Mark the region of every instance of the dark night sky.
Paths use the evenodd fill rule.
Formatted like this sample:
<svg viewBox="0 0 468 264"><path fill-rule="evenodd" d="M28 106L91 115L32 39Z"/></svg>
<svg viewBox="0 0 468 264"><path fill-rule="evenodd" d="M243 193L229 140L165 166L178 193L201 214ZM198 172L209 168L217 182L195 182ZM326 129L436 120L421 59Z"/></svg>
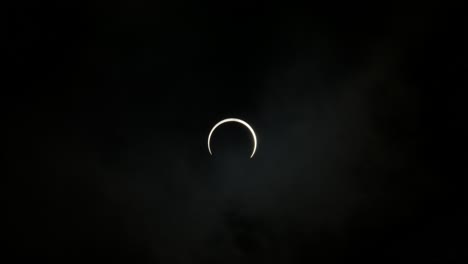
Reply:
<svg viewBox="0 0 468 264"><path fill-rule="evenodd" d="M7 220L3 237L9 257L18 262L71 263L95 262L154 263L404 263L461 263L461 228L465 209L462 179L467 172L456 169L466 156L454 153L461 149L461 105L447 80L454 70L455 38L451 32L456 19L449 8L440 4L361 6L339 4L300 6L271 5L267 7L248 2L195 4L178 1L131 1L34 3L18 2L7 11L7 52L8 69L4 96L3 143L7 164L3 169L8 177L3 199L7 202L3 217ZM230 123L218 129L213 139L214 156L209 155L205 141L213 124L226 117L243 118L255 128L259 142L256 156L250 160L251 142L247 129Z"/></svg>

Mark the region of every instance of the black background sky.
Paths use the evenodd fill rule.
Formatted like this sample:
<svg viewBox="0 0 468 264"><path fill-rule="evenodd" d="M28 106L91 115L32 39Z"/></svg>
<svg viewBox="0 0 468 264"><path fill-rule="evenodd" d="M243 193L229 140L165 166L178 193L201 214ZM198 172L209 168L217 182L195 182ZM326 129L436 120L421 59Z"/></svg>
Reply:
<svg viewBox="0 0 468 264"><path fill-rule="evenodd" d="M450 59L455 53L453 44L454 8L438 4L361 6L336 2L323 5L298 6L279 4L260 6L248 1L225 4L135 0L114 1L35 3L16 2L7 12L7 91L2 100L6 115L3 122L7 183L3 196L7 203L3 238L10 263L29 261L51 263L115 262L134 263L348 263L352 261L375 263L453 263L461 261L462 213L464 207L462 178L466 172L455 169L465 159L454 151L460 144L460 104L447 80L456 68ZM244 119L255 128L259 142L256 156L250 160L251 142L248 132L239 125L227 124L216 131L213 140L214 157L209 155L206 144L207 134L215 123L228 116Z"/></svg>

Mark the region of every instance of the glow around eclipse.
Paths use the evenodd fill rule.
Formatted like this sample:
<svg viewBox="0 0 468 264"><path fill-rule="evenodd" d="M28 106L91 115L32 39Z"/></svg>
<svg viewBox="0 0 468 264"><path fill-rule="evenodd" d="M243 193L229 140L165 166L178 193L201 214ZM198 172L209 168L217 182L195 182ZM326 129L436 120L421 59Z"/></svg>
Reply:
<svg viewBox="0 0 468 264"><path fill-rule="evenodd" d="M225 123L232 122L236 122L241 124L248 128L251 133L253 140L253 149L252 153L250 157L251 158L253 157L256 151L257 145L257 140L256 135L252 127L246 122L240 119L234 118L229 118L222 120L215 125L214 126L211 130L208 136L208 149L210 154L212 155L212 153L210 145L211 137L215 129L219 126Z"/></svg>

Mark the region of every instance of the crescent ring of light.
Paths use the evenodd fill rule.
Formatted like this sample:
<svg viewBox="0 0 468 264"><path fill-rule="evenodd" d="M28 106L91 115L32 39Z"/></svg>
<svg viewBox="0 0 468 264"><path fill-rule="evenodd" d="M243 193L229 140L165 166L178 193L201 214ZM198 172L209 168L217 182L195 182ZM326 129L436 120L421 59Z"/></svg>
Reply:
<svg viewBox="0 0 468 264"><path fill-rule="evenodd" d="M210 142L212 134L216 128L222 124L229 122L235 122L239 123L243 125L249 129L252 135L254 144L252 153L250 157L251 158L253 157L256 151L257 145L257 140L256 135L253 129L249 124L242 120L235 118L228 118L223 120L222 120L215 125L211 130L208 137L208 149L210 154L212 155L212 152L210 146Z"/></svg>

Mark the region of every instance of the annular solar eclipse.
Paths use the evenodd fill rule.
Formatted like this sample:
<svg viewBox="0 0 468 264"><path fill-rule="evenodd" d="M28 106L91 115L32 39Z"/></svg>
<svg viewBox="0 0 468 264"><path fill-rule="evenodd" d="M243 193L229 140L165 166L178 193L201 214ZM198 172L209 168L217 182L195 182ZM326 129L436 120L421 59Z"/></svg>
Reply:
<svg viewBox="0 0 468 264"><path fill-rule="evenodd" d="M222 120L216 124L214 126L211 130L208 136L208 149L210 154L212 155L212 153L210 145L211 137L216 128L221 125L225 123L232 122L236 122L241 124L248 128L251 133L253 140L253 149L250 157L251 159L254 155L256 151L257 145L257 140L256 135L252 127L246 122L240 119L234 118L227 118Z"/></svg>

